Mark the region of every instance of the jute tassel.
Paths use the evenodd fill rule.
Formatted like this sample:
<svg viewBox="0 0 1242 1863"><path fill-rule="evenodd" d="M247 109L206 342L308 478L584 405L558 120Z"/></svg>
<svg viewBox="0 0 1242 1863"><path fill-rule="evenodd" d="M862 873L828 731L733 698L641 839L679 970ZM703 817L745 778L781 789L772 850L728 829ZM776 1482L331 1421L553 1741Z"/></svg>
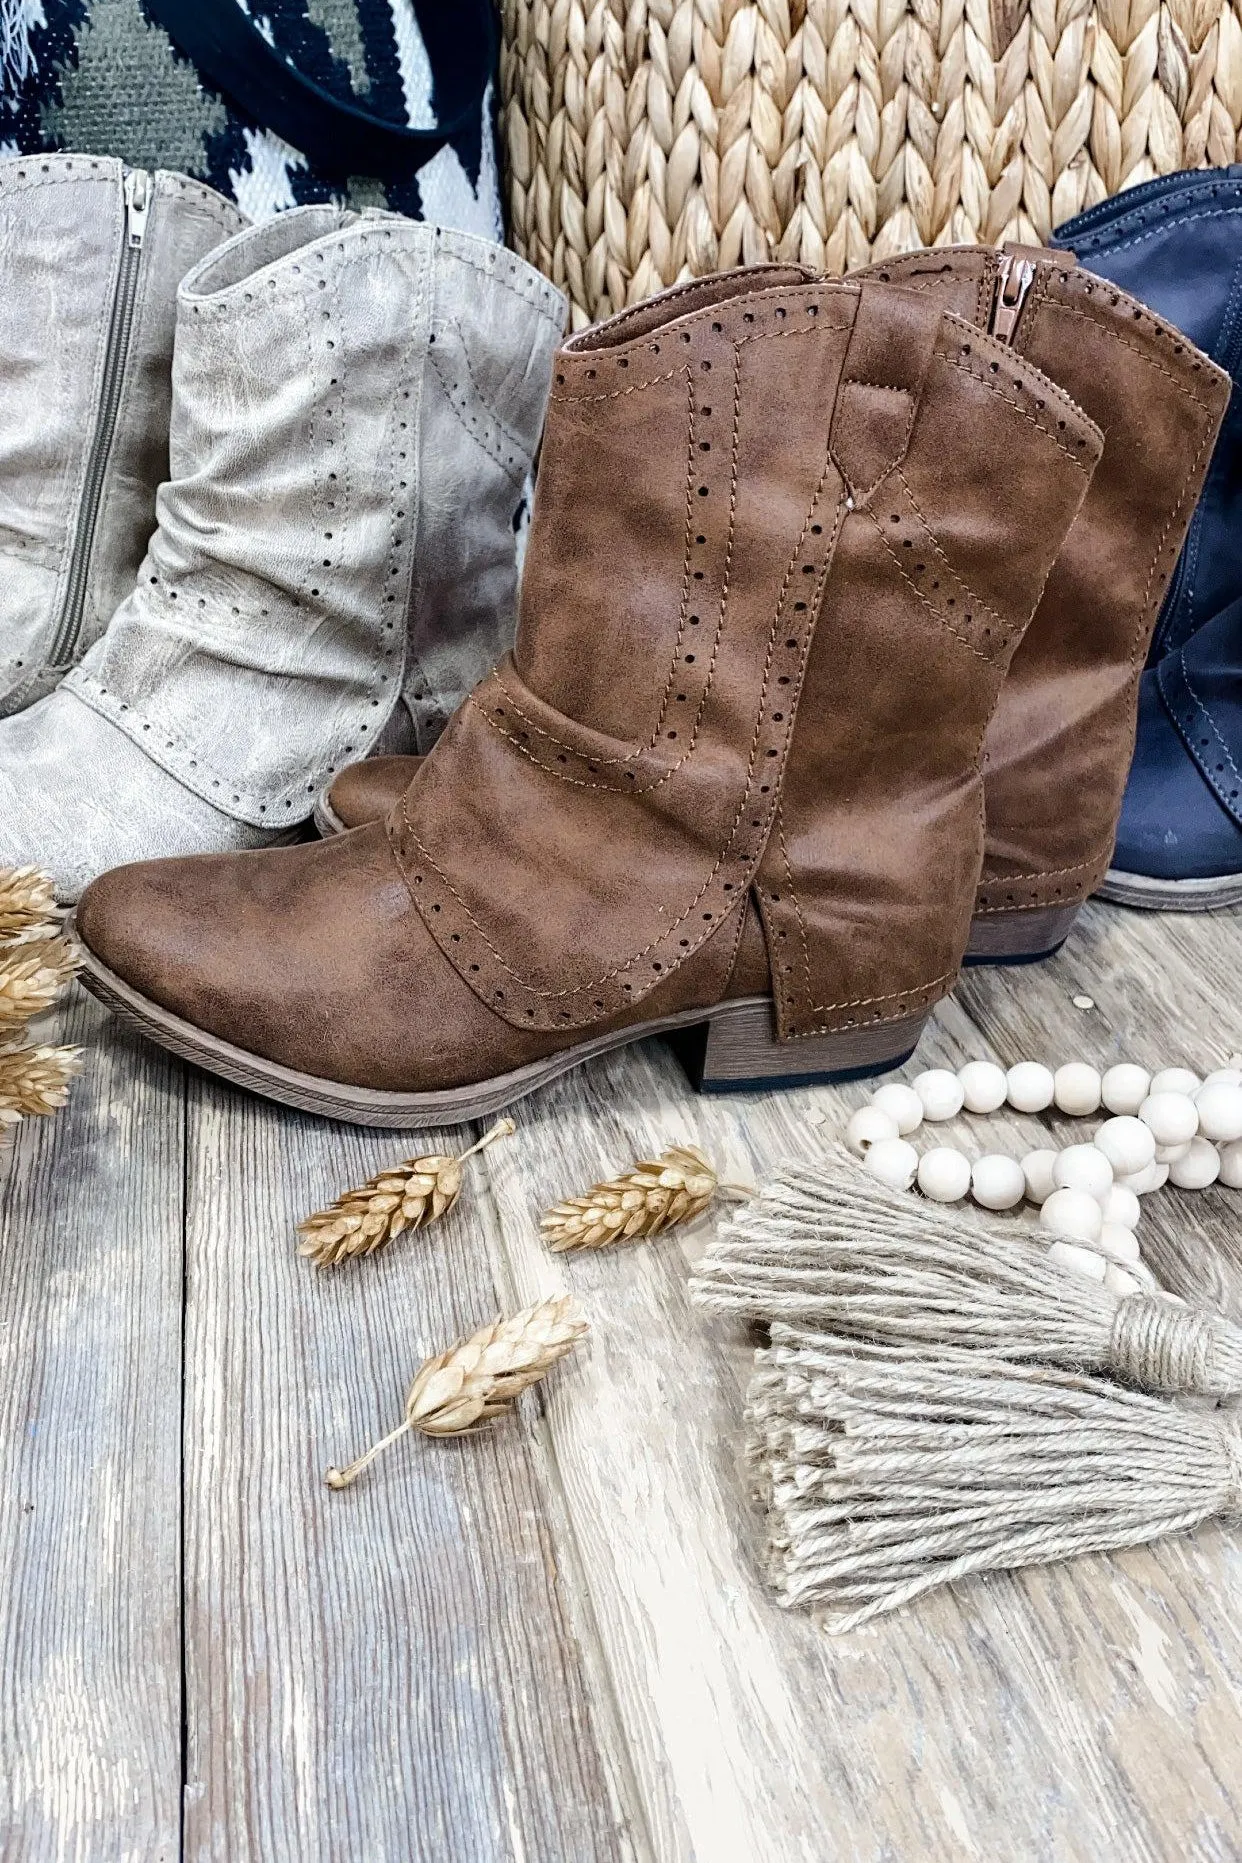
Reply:
<svg viewBox="0 0 1242 1863"><path fill-rule="evenodd" d="M931 1353L945 1346L969 1349L1016 1362L1039 1361L1114 1375L1143 1390L1227 1398L1242 1395L1242 1331L1224 1318L1159 1295L1121 1295L1068 1274L1047 1258L1045 1233L1020 1221L1003 1222L930 1204L869 1177L842 1148L812 1168L788 1167L749 1205L724 1224L691 1283L695 1300L704 1307L759 1319L817 1325L845 1337L917 1346Z"/></svg>
<svg viewBox="0 0 1242 1863"><path fill-rule="evenodd" d="M1019 1366L978 1354L942 1350L934 1358L909 1350L846 1343L774 1324L771 1349L759 1354L748 1405L749 1451L767 1518L769 1577L785 1605L823 1608L829 1628L840 1633L968 1575L1131 1547L1242 1512L1242 1415L1149 1396L1059 1369Z"/></svg>

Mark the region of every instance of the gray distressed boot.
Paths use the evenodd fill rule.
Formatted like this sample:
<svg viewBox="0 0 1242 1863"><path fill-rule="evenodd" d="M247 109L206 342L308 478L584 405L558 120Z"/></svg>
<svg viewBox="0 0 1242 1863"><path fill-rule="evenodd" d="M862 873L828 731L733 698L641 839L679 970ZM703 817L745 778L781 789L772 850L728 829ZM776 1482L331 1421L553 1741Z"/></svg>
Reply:
<svg viewBox="0 0 1242 1863"><path fill-rule="evenodd" d="M244 215L212 190L182 176L125 169L118 160L92 156L53 155L0 161L0 715L18 711L52 688L101 631L132 588L155 521L156 488L167 475L172 353L177 285L194 264L245 224Z"/></svg>
<svg viewBox="0 0 1242 1863"><path fill-rule="evenodd" d="M240 234L197 267L181 285L174 361L170 482L159 490L158 525L133 591L81 663L48 698L0 724L0 863L34 863L50 871L67 903L100 871L141 857L250 848L295 836L332 774L379 743L407 693L421 733L486 671L512 622L514 512L539 433L564 306L555 290L504 248L388 215L308 206Z"/></svg>

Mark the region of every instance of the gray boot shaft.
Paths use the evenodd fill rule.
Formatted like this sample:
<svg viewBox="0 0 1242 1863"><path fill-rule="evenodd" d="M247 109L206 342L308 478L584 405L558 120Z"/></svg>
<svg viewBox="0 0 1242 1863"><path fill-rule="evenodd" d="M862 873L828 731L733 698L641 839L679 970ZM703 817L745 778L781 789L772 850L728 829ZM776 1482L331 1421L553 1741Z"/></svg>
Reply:
<svg viewBox="0 0 1242 1863"><path fill-rule="evenodd" d="M107 625L116 607L131 590L154 522L156 488L167 475L171 361L177 285L188 269L245 223L235 208L211 190L182 176L126 170L116 159L69 155L0 161L0 715L20 710L48 691Z"/></svg>
<svg viewBox="0 0 1242 1863"><path fill-rule="evenodd" d="M543 426L555 353L568 315L565 299L541 274L504 248L444 228L435 235L432 320L420 426L419 519L401 716L390 729L384 748L428 751L460 702L514 644L517 600L516 527Z"/></svg>
<svg viewBox="0 0 1242 1863"><path fill-rule="evenodd" d="M159 491L157 528L133 594L66 685L199 798L253 828L282 831L310 815L316 793L340 767L372 750L411 684L428 718L442 719L487 669L512 635L515 582L513 518L540 428L562 307L559 295L504 249L390 215L308 206L241 234L194 269L181 286L175 354L170 481Z"/></svg>

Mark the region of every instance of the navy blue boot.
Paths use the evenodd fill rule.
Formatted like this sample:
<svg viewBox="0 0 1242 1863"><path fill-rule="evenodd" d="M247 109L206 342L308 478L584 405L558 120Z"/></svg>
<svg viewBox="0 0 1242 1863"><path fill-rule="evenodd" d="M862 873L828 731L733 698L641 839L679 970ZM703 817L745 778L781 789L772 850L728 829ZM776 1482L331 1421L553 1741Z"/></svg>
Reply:
<svg viewBox="0 0 1242 1863"><path fill-rule="evenodd" d="M1206 482L1156 630L1141 693L1136 751L1119 825L1112 869L1098 891L1104 898L1151 909L1201 911L1242 902L1242 392L1242 165L1230 169L1181 173L1145 184L1098 206L1056 230L1055 244L1073 250L1084 267L1113 281L1172 322L1233 376L1234 390Z"/></svg>

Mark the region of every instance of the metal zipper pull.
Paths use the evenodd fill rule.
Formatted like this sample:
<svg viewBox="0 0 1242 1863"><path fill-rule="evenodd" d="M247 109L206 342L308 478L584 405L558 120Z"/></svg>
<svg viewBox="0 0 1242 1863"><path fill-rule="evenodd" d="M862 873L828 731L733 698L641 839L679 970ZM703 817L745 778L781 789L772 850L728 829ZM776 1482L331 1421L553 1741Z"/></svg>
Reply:
<svg viewBox="0 0 1242 1863"><path fill-rule="evenodd" d="M1035 277L1035 266L1031 261L1004 255L999 259L988 331L1003 343L1012 343L1024 304Z"/></svg>
<svg viewBox="0 0 1242 1863"><path fill-rule="evenodd" d="M141 169L134 169L127 172L124 183L124 193L126 217L126 244L131 249L141 248L145 237L151 190L149 173Z"/></svg>

